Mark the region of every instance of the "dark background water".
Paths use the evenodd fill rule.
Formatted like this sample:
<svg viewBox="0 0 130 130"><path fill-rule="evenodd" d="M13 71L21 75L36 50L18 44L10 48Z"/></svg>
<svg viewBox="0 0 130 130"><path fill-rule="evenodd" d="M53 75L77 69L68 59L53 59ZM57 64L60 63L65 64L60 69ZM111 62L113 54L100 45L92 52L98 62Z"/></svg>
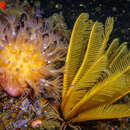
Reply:
<svg viewBox="0 0 130 130"><path fill-rule="evenodd" d="M43 17L47 17L53 15L51 14L62 12L69 29L72 29L74 22L78 16L81 12L85 12L89 13L91 19L92 18L94 20L99 20L97 21L105 22L106 18L109 16L113 16L115 20L113 34L112 32L111 38L119 37L117 38L119 38L121 42L126 41L128 41L130 44L130 0L40 0L41 4L41 8L43 11Z"/></svg>

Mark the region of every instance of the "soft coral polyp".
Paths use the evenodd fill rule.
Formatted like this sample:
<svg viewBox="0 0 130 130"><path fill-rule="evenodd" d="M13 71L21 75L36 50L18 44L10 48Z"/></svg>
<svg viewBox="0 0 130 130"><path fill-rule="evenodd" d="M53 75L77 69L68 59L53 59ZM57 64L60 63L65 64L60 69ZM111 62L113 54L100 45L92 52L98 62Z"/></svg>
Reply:
<svg viewBox="0 0 130 130"><path fill-rule="evenodd" d="M1 85L8 94L12 96L17 96L21 95L26 88L27 84L28 84L33 87L35 87L35 82L41 77L41 73L40 72L42 68L44 65L44 59L43 57L33 44L25 43L12 43L5 45L4 49L0 52L0 54L3 56L1 57L0 58L0 64L2 72L5 76L1 76Z"/></svg>

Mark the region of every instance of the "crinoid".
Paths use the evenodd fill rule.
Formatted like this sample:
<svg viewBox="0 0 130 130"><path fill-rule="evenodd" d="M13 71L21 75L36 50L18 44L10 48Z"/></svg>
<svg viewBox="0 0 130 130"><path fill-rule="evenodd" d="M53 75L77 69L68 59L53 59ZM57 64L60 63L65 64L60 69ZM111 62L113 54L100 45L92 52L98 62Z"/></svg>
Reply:
<svg viewBox="0 0 130 130"><path fill-rule="evenodd" d="M106 21L105 26L101 23L97 21L93 22L94 21L88 19L88 14L82 13L77 19L73 28L71 36L67 54L65 64L64 76L62 94L62 102L61 109L63 114L64 120L73 122L79 122L91 120L108 119L126 117L130 116L130 105L121 103L119 104L115 102L130 92L130 51L128 50L126 41L120 45L118 39L114 39L108 47L108 40L113 28L113 24L114 20L109 16Z"/></svg>

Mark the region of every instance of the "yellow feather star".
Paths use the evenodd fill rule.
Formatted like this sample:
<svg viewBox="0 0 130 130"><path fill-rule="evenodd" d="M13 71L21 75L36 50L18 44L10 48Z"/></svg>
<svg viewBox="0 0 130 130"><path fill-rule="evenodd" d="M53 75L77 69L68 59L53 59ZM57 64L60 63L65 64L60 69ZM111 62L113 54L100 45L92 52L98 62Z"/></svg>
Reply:
<svg viewBox="0 0 130 130"><path fill-rule="evenodd" d="M86 13L82 13L78 18L75 23L74 28L73 28L69 45L65 65L64 78L63 82L62 99L61 109L65 120L72 120L72 122L78 122L90 120L105 119L115 118L126 117L130 116L130 106L126 104L112 104L125 95L129 93L130 89L130 52L127 47L127 43L125 42L120 45L118 39L114 39L107 48L107 44L110 35L112 31L114 22L113 18L109 17L106 21L105 26L101 23L97 21L93 22Z"/></svg>

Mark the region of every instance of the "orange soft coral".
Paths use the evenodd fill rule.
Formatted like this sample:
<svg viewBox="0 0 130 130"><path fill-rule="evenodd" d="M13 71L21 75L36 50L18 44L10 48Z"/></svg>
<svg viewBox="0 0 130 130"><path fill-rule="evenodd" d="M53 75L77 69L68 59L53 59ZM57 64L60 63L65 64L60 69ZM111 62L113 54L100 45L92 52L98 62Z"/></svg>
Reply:
<svg viewBox="0 0 130 130"><path fill-rule="evenodd" d="M21 23L14 17L7 17L6 25L2 25L0 26L4 29L1 31L1 36L0 63L0 84L5 91L11 96L18 96L25 93L26 91L27 93L30 89L34 91L35 95L39 94L39 92L44 92L44 95L50 95L50 93L55 93L59 92L57 91L60 87L60 83L62 78L60 78L63 71L64 61L66 50L65 46L66 42L66 40L61 36L52 31L49 31L47 26L43 27L41 25L43 24L38 23L34 20L29 20L29 18L22 23ZM45 91L40 91L43 90Z"/></svg>
<svg viewBox="0 0 130 130"><path fill-rule="evenodd" d="M40 53L36 47L36 50L33 44L25 43L9 43L11 44L6 44L4 49L0 52L0 55L2 55L2 57L0 57L0 62L1 70L4 75L1 76L1 84L4 89L12 96L17 96L21 94L26 88L27 84L28 84L34 88L35 90L35 84L40 77L42 77L41 73L40 72L42 68L43 66L44 68L44 59L42 55Z"/></svg>

